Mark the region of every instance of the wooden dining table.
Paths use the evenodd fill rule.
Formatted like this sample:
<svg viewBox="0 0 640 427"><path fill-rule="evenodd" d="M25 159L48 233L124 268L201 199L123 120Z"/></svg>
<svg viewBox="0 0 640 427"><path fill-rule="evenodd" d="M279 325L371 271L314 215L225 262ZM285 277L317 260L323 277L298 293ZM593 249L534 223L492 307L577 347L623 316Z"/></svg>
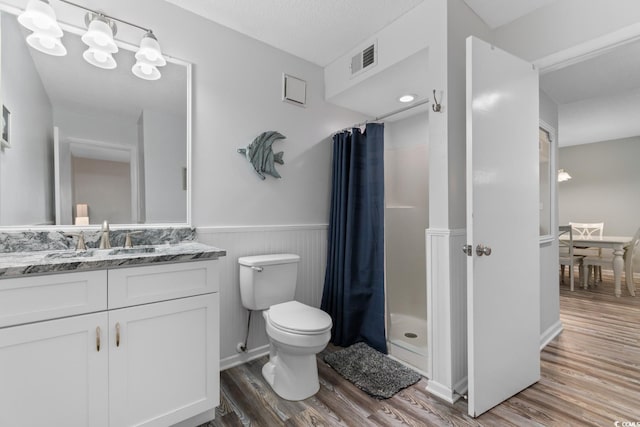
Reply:
<svg viewBox="0 0 640 427"><path fill-rule="evenodd" d="M631 256L625 256L626 252L630 246L633 236L603 236L601 237L573 237L573 244L574 248L596 247L601 248L608 248L613 250L613 257L612 268L614 273L615 293L616 298L621 296L621 278L623 270L625 271L625 279L628 290L631 296L635 296L635 285L633 279L632 263ZM569 241L569 235L561 235L558 240ZM587 281L587 276L582 279Z"/></svg>

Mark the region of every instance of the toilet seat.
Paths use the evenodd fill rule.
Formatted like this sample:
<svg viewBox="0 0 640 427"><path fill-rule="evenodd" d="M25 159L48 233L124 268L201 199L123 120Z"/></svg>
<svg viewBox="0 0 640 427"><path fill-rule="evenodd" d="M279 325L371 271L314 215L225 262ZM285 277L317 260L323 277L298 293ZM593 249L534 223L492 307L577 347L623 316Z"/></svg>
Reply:
<svg viewBox="0 0 640 427"><path fill-rule="evenodd" d="M332 325L332 321L330 316L322 310L306 305L296 301L291 301L274 305L267 310L267 318L272 327L281 331L301 335L315 335L322 334L331 329Z"/></svg>

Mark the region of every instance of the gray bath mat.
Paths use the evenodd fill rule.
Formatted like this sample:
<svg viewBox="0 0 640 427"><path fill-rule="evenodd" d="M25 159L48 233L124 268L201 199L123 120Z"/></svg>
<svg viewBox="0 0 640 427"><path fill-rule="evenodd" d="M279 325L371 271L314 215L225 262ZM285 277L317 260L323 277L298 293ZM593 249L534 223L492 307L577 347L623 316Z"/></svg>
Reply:
<svg viewBox="0 0 640 427"><path fill-rule="evenodd" d="M361 342L325 356L323 360L344 377L361 389L375 398L382 399L390 398L396 393L420 380L421 375Z"/></svg>

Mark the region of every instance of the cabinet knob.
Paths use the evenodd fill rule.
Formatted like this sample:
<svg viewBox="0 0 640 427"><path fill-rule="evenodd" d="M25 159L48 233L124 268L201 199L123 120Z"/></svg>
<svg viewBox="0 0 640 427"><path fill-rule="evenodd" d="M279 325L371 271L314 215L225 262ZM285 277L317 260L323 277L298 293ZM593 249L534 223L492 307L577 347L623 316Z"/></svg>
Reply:
<svg viewBox="0 0 640 427"><path fill-rule="evenodd" d="M115 327L116 327L116 346L119 347L120 343L120 323L118 322Z"/></svg>
<svg viewBox="0 0 640 427"><path fill-rule="evenodd" d="M100 351L101 343L101 336L100 338L101 332L99 325L97 328L96 326L96 349L98 353Z"/></svg>

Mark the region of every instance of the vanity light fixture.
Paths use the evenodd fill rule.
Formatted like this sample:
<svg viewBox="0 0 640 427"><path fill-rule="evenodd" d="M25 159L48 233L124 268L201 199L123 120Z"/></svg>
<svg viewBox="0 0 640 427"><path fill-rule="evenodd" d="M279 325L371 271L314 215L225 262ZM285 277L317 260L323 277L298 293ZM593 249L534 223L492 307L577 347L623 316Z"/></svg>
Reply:
<svg viewBox="0 0 640 427"><path fill-rule="evenodd" d="M398 99L399 102L404 103L409 103L415 100L416 96L412 94L407 94L400 96Z"/></svg>
<svg viewBox="0 0 640 427"><path fill-rule="evenodd" d="M139 49L135 54L136 62L132 68L132 71L137 77L148 80L156 80L160 78L161 74L157 67L166 65L166 61L162 55L158 41L150 29L142 38Z"/></svg>
<svg viewBox="0 0 640 427"><path fill-rule="evenodd" d="M67 49L62 45L61 38L64 34L57 21L55 13L50 4L45 0L30 0L27 5L26 9L18 16L18 22L23 26L33 32L26 39L27 43L36 50L50 55L59 56L63 56L67 54Z"/></svg>
<svg viewBox="0 0 640 427"><path fill-rule="evenodd" d="M105 14L67 0L58 1L88 11L84 21L87 26L87 32L80 38L89 47L83 54L83 58L89 63L99 68L108 69L116 68L117 64L113 56L119 50L114 38L117 31L116 21L145 31L138 51L135 55L136 62L132 69L133 74L142 79L149 80L157 80L162 76L158 68L167 64L162 54L159 43L152 30ZM67 52L61 41L63 33L56 19L55 13L48 0L29 0L26 9L17 17L20 24L34 32L26 38L30 46L44 53L56 56L65 56Z"/></svg>
<svg viewBox="0 0 640 427"><path fill-rule="evenodd" d="M116 24L101 14L86 13L85 19L88 29L86 33L82 35L81 40L89 47L83 54L83 58L91 64L99 68L110 69L116 68L117 64L112 54L117 52L118 48L113 37L117 31Z"/></svg>

